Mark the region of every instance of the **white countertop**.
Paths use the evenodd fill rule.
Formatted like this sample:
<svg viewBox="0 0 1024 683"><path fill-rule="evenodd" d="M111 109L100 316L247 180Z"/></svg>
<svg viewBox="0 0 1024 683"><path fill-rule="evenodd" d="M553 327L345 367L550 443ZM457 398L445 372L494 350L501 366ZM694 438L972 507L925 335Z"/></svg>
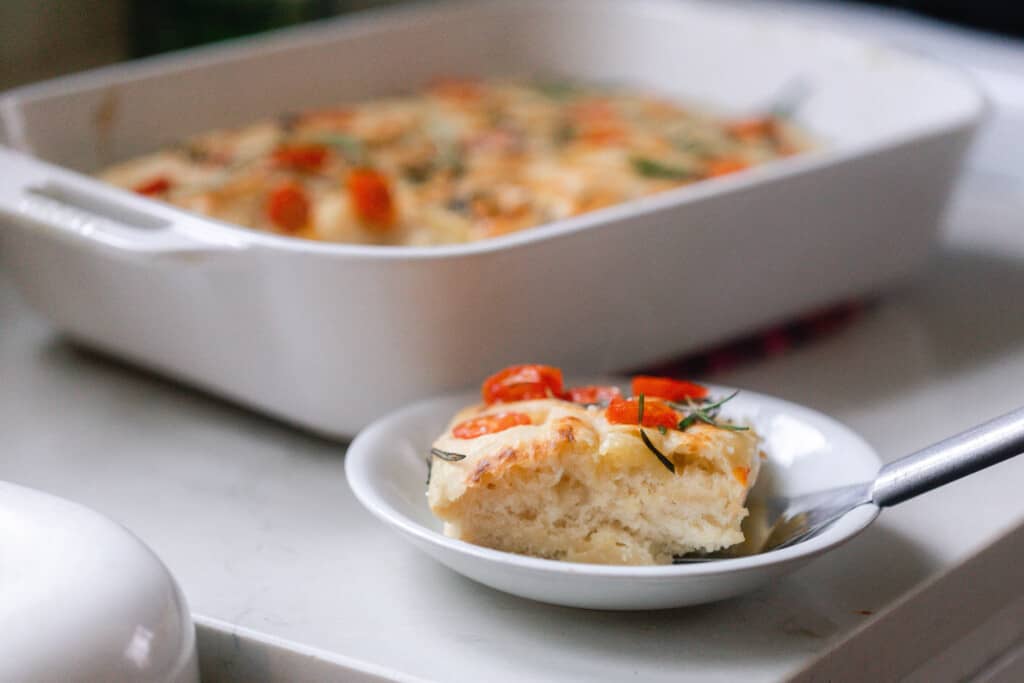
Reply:
<svg viewBox="0 0 1024 683"><path fill-rule="evenodd" d="M717 605L647 613L586 612L531 603L476 585L424 557L365 513L349 493L343 471L344 448L68 345L26 308L0 273L0 477L81 502L122 522L150 545L174 572L201 624L200 650L207 678L265 680L310 678L355 659L382 674L443 680L690 681L780 680L840 645L855 629L878 622L901 599L1024 524L1024 458L1013 460L885 512L864 535L768 589ZM996 121L977 151L949 214L947 238L931 266L917 278L887 293L844 331L788 354L714 376L715 381L778 395L832 414L858 431L889 460L1024 403L1024 169L1006 165L1007 134L1024 143L1024 47L993 39L977 54L985 86L1000 92ZM920 33L900 33L916 46L974 45L974 37L924 37L934 29L921 23ZM296 644L306 667L266 643L278 639ZM874 31L875 12L856 12L867 23L847 28ZM225 639L217 629L236 629L241 637ZM881 23L890 35L899 18Z"/></svg>

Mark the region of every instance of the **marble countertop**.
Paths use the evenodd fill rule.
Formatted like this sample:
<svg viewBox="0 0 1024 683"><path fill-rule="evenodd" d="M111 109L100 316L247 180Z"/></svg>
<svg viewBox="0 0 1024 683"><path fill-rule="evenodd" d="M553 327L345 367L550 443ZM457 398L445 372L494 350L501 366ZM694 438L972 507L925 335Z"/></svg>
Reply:
<svg viewBox="0 0 1024 683"><path fill-rule="evenodd" d="M83 503L125 524L161 556L179 580L199 622L204 675L223 680L293 680L350 666L373 676L446 680L685 681L780 680L884 620L910 597L985 549L1020 538L1012 533L1024 524L1024 458L1012 460L885 512L866 533L781 582L742 598L696 608L646 613L586 612L531 603L476 585L429 560L369 516L352 497L343 474L344 448L67 344L25 306L0 272L0 477ZM1024 140L1024 46L914 24L920 31L896 30L905 19L861 12L847 28L898 36L933 49L984 43L975 71L998 103L995 119L977 148L951 207L941 247L927 270L871 303L854 325L811 345L713 377L717 381L777 395L834 415L861 433L887 461L1020 405L1024 394L1024 170L1008 163L1008 134ZM836 20L822 10L784 5L779 11L804 11L815 20Z"/></svg>

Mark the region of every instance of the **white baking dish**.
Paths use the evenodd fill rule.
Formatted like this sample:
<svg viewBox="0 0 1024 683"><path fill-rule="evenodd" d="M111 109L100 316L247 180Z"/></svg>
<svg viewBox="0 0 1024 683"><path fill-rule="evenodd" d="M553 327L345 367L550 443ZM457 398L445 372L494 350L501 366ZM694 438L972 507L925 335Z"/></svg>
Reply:
<svg viewBox="0 0 1024 683"><path fill-rule="evenodd" d="M875 290L911 272L926 260L946 198L984 105L977 91L956 73L908 55L773 19L765 13L687 2L567 1L442 5L387 11L214 48L118 66L11 91L0 99L6 149L0 148L0 240L9 270L31 303L71 337L328 436L349 436L382 412L421 396L465 386L505 363L527 360L555 363L574 373L610 372L655 362L837 300ZM323 244L288 239L229 226L105 186L81 174L201 130L284 111L399 91L441 74L537 74L628 82L737 113L757 109L799 78L811 87L795 118L826 143L824 150L490 241L448 247L400 248Z"/></svg>

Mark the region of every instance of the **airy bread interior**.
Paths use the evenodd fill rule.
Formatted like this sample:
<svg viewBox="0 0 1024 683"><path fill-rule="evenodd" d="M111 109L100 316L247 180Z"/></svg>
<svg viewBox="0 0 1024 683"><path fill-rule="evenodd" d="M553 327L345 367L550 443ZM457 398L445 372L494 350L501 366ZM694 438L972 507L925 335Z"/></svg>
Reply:
<svg viewBox="0 0 1024 683"><path fill-rule="evenodd" d="M465 461L435 463L429 497L434 513L446 521L445 534L483 546L550 559L609 564L666 564L676 555L696 551L714 551L743 541L740 525L747 513L743 503L757 473L757 438L750 432L735 432L700 424L684 432L647 429L648 438L675 464L675 473L670 472L640 439L637 426L608 425L596 410L554 405L541 424L518 427L469 441L443 437L439 442L445 449L470 451Z"/></svg>

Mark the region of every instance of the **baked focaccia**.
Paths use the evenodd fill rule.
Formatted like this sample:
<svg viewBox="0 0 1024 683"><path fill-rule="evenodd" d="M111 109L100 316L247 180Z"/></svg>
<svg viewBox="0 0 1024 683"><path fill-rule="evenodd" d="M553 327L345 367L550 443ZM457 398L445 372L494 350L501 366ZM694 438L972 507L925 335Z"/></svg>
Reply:
<svg viewBox="0 0 1024 683"><path fill-rule="evenodd" d="M656 94L585 83L495 79L442 79L415 92L290 113L235 128L213 130L100 171L101 180L221 220L284 236L344 243L423 246L469 242L504 235L735 172L803 152L811 146L789 121L770 113L736 119L687 107Z"/></svg>
<svg viewBox="0 0 1024 683"><path fill-rule="evenodd" d="M427 501L435 515L444 520L446 535L491 548L556 560L608 564L667 564L677 555L698 551L715 551L743 541L741 522L747 515L745 500L757 477L759 462L758 438L751 429L716 421L717 406L710 398L687 396L684 404L653 396L622 398L614 388L596 387L561 392L559 375L558 386L547 385L522 392L525 382L513 382L512 399L468 407L459 412L434 445ZM573 401L573 391L581 391L582 400ZM679 382L695 391L704 387ZM673 380L656 380L669 387Z"/></svg>

